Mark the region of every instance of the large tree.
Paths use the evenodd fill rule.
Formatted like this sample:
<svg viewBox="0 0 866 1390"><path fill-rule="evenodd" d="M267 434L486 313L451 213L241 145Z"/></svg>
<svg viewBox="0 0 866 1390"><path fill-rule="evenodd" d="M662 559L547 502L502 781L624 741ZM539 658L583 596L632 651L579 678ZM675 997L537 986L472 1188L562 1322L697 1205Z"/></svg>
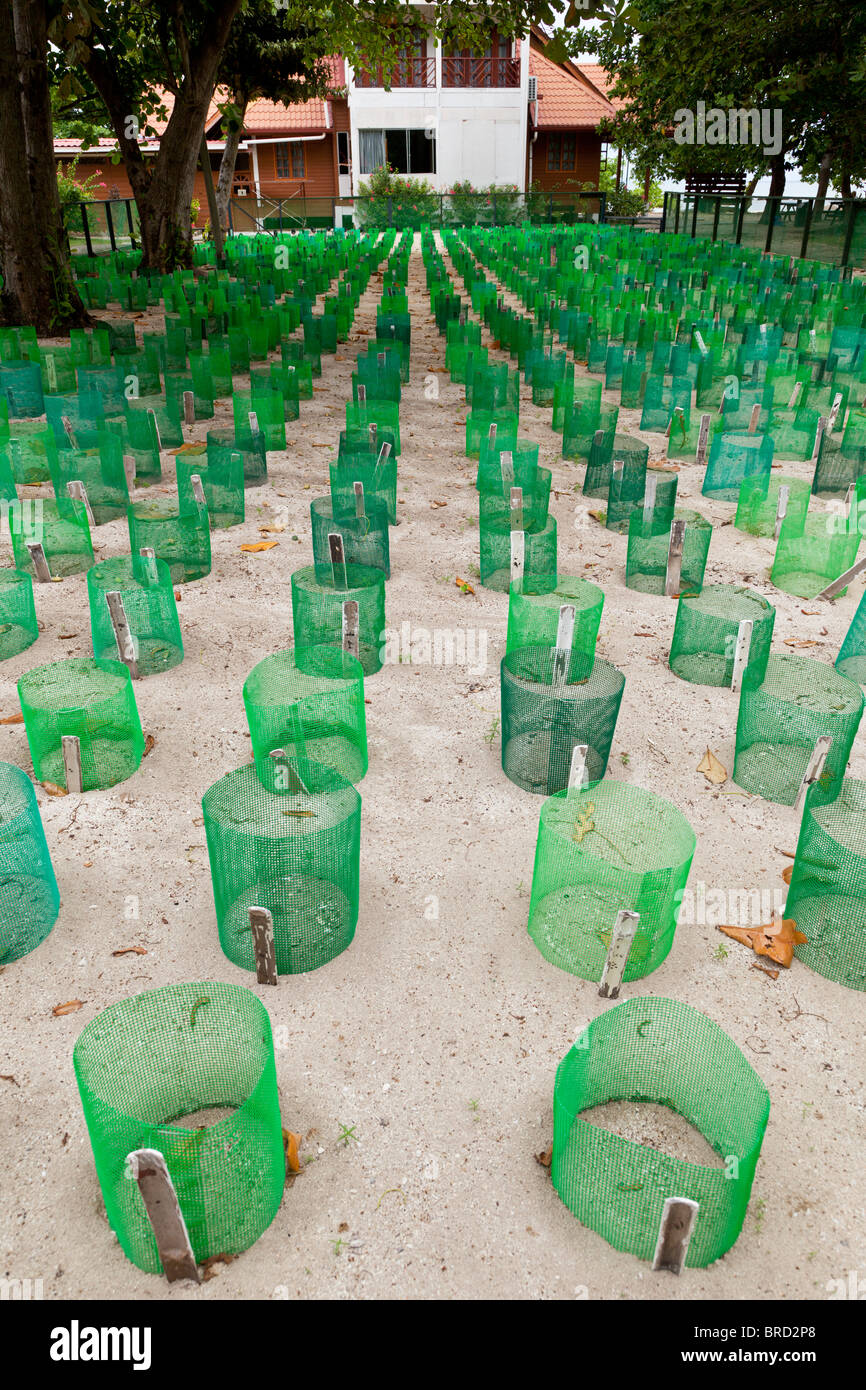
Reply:
<svg viewBox="0 0 866 1390"><path fill-rule="evenodd" d="M32 324L40 334L47 335L90 322L72 277L53 157L53 131L48 59L51 14L45 0L0 0L0 264L3 279L0 316L5 324Z"/></svg>

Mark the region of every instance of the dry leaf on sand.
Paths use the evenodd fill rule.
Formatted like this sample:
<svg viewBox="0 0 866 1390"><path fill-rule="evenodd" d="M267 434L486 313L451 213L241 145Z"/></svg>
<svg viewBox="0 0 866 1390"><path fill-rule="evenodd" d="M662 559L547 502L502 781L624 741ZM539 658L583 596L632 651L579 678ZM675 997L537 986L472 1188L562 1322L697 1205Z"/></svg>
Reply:
<svg viewBox="0 0 866 1390"><path fill-rule="evenodd" d="M269 550L280 543L276 541L266 541L240 545L240 551L247 553L258 553Z"/></svg>
<svg viewBox="0 0 866 1390"><path fill-rule="evenodd" d="M83 1006L84 1001L75 999L55 1006L52 1010L53 1016L60 1017L77 1011Z"/></svg>
<svg viewBox="0 0 866 1390"><path fill-rule="evenodd" d="M0 719L0 724L5 725L10 725L23 723L24 718L21 712Z"/></svg>
<svg viewBox="0 0 866 1390"><path fill-rule="evenodd" d="M283 1128L282 1132L284 1149L286 1161L286 1177L296 1175L302 1171L302 1166L299 1154L299 1146L302 1140L302 1136L287 1129Z"/></svg>
<svg viewBox="0 0 866 1390"><path fill-rule="evenodd" d="M67 789L49 781L44 781L40 784L49 796L64 796L68 794Z"/></svg>
<svg viewBox="0 0 866 1390"><path fill-rule="evenodd" d="M718 929L733 939L751 947L758 956L768 957L778 964L788 968L794 959L794 944L805 944L807 938L803 933L798 931L794 919L775 918L770 924L749 928L720 925Z"/></svg>
<svg viewBox="0 0 866 1390"><path fill-rule="evenodd" d="M725 768L708 747L696 770L703 774L709 783L719 786L727 780L728 774Z"/></svg>

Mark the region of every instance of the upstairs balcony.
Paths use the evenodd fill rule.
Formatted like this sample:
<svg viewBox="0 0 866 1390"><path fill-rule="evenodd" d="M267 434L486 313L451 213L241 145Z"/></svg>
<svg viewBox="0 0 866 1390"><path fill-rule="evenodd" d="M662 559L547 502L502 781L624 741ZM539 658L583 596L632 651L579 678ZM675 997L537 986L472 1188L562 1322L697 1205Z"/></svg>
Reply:
<svg viewBox="0 0 866 1390"><path fill-rule="evenodd" d="M427 57L403 57L390 76L390 89L436 88L436 59L432 56ZM384 88L386 73L380 68L370 71L356 70L354 76L355 86L360 89Z"/></svg>
<svg viewBox="0 0 866 1390"><path fill-rule="evenodd" d="M520 84L520 59L515 57L461 56L442 56L442 86L446 88L518 88Z"/></svg>
<svg viewBox="0 0 866 1390"><path fill-rule="evenodd" d="M520 57L503 53L510 45L496 43L499 52L476 55L466 52L441 56L441 87L449 89L516 89L520 87ZM423 88L435 89L437 85L437 61L435 56L403 52L390 75L390 90L399 90ZM380 66L366 70L357 69L354 74L355 88L364 90L385 88L388 72Z"/></svg>

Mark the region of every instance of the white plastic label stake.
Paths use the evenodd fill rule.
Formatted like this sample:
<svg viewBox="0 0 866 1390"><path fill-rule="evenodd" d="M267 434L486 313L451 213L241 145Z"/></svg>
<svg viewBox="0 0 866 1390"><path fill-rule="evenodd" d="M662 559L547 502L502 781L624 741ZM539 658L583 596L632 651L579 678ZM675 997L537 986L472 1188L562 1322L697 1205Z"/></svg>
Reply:
<svg viewBox="0 0 866 1390"><path fill-rule="evenodd" d="M812 465L817 464L821 451L822 444L825 433L827 429L828 417L821 416L817 423L816 433L812 456L810 461Z"/></svg>
<svg viewBox="0 0 866 1390"><path fill-rule="evenodd" d="M362 383L357 384L357 402L362 411L366 408L366 386Z"/></svg>
<svg viewBox="0 0 866 1390"><path fill-rule="evenodd" d="M154 439L156 449L159 454L162 450L162 445L161 436L157 419L154 408L148 408L147 415L151 423L151 429Z"/></svg>
<svg viewBox="0 0 866 1390"><path fill-rule="evenodd" d="M257 414L256 412L251 410L248 414L248 420L252 436L255 437L259 432L259 424Z"/></svg>
<svg viewBox="0 0 866 1390"><path fill-rule="evenodd" d="M598 997L614 999L618 997L626 964L640 917L639 913L624 908L618 913L613 929L599 986Z"/></svg>
<svg viewBox="0 0 866 1390"><path fill-rule="evenodd" d="M511 488L514 484L515 471L514 473L513 455L511 451L503 451L500 455L500 465L502 482L504 488Z"/></svg>
<svg viewBox="0 0 866 1390"><path fill-rule="evenodd" d="M71 421L68 416L61 416L61 423L69 441L70 447L74 449L77 448L77 444Z"/></svg>
<svg viewBox="0 0 866 1390"><path fill-rule="evenodd" d="M802 391L803 382L796 382L788 402L788 409L795 409Z"/></svg>
<svg viewBox="0 0 866 1390"><path fill-rule="evenodd" d="M132 491L134 487L136 475L136 461L134 455L123 455L123 466L128 492Z"/></svg>
<svg viewBox="0 0 866 1390"><path fill-rule="evenodd" d="M828 434L833 432L842 402L842 393L837 393L834 398L833 402L827 423L827 432Z"/></svg>
<svg viewBox="0 0 866 1390"><path fill-rule="evenodd" d="M658 479L655 473L647 473L645 487L644 503L643 508L645 525L650 524L656 504L656 500Z"/></svg>
<svg viewBox="0 0 866 1390"><path fill-rule="evenodd" d="M491 423L488 432L488 446L491 451L495 448L497 435L497 423Z"/></svg>
<svg viewBox="0 0 866 1390"><path fill-rule="evenodd" d="M51 583L52 578L48 564L42 544L26 542L27 548L30 555L37 581Z"/></svg>
<svg viewBox="0 0 866 1390"><path fill-rule="evenodd" d="M61 739L62 754L65 771L66 788L68 793L82 793L83 787L80 740L76 735L63 735Z"/></svg>
<svg viewBox="0 0 866 1390"><path fill-rule="evenodd" d="M815 597L829 600L834 598L858 575L866 568L866 557L863 557L841 575Z"/></svg>
<svg viewBox="0 0 866 1390"><path fill-rule="evenodd" d="M334 586L338 589L344 590L348 588L344 545L342 535L338 533L329 533L328 540Z"/></svg>
<svg viewBox="0 0 866 1390"><path fill-rule="evenodd" d="M832 737L828 735L820 735L816 741L794 803L796 814L802 814L807 794L810 787L821 779L832 742Z"/></svg>
<svg viewBox="0 0 866 1390"><path fill-rule="evenodd" d="M665 1200L652 1267L653 1272L668 1270L678 1276L684 1265L699 1210L699 1204L691 1199L674 1196Z"/></svg>
<svg viewBox="0 0 866 1390"><path fill-rule="evenodd" d="M574 605L561 605L559 612L552 673L552 687L559 690L565 683L569 669L575 622L576 610Z"/></svg>
<svg viewBox="0 0 866 1390"><path fill-rule="evenodd" d="M194 395L192 391L187 390L183 392L183 403L184 423L192 426L195 422L195 412Z"/></svg>
<svg viewBox="0 0 866 1390"><path fill-rule="evenodd" d="M353 489L355 500L355 509L357 517L363 519L365 516L365 503L363 483L356 480L353 484Z"/></svg>
<svg viewBox="0 0 866 1390"><path fill-rule="evenodd" d="M45 358L46 375L48 383L48 391L53 393L57 391L57 376L55 356L52 354L47 354Z"/></svg>
<svg viewBox="0 0 866 1390"><path fill-rule="evenodd" d="M95 520L84 484L79 480L71 480L67 485L67 492L72 499L83 504L88 522L90 526L95 526Z"/></svg>
<svg viewBox="0 0 866 1390"><path fill-rule="evenodd" d="M140 550L140 554L144 562L142 569L143 575L147 584L158 585L159 580L157 563L154 549L149 547L145 547Z"/></svg>
<svg viewBox="0 0 866 1390"><path fill-rule="evenodd" d="M113 628L120 660L129 668L131 679L137 679L139 675L136 657L136 649L129 625L121 593L117 591L108 591L105 596Z"/></svg>
<svg viewBox="0 0 866 1390"><path fill-rule="evenodd" d="M778 540L781 533L782 525L787 514L790 491L789 485L781 485L779 489L777 504L777 509L773 535L775 540Z"/></svg>
<svg viewBox="0 0 866 1390"><path fill-rule="evenodd" d="M357 600L346 600L342 606L342 650L359 660L359 606Z"/></svg>
<svg viewBox="0 0 866 1390"><path fill-rule="evenodd" d="M759 402L755 402L752 408L748 430L751 435L757 432L761 410L761 406Z"/></svg>
<svg viewBox="0 0 866 1390"><path fill-rule="evenodd" d="M742 683L742 677L748 663L753 630L753 620L744 619L739 623L735 649L731 685L732 692L736 693L740 691Z"/></svg>
<svg viewBox="0 0 866 1390"><path fill-rule="evenodd" d="M568 780L568 792L579 791L588 781L586 766L589 750L588 745L575 745L573 749Z"/></svg>
<svg viewBox="0 0 866 1390"><path fill-rule="evenodd" d="M512 487L510 490L510 522L512 530L523 531L523 492L521 487Z"/></svg>
<svg viewBox="0 0 866 1390"><path fill-rule="evenodd" d="M708 355L708 349L704 340L699 330L695 329L695 337L699 350L703 356Z"/></svg>
<svg viewBox="0 0 866 1390"><path fill-rule="evenodd" d="M680 589L685 527L685 520L681 518L673 519L671 529L665 580L665 595L674 596L678 594Z"/></svg>
<svg viewBox="0 0 866 1390"><path fill-rule="evenodd" d="M201 1277L193 1253L186 1225L164 1157L159 1151L151 1149L139 1149L127 1155L127 1167L138 1186L153 1230L164 1273L169 1284L185 1278L198 1283Z"/></svg>
<svg viewBox="0 0 866 1390"><path fill-rule="evenodd" d="M519 593L522 588L525 565L525 534L523 530L511 530L511 583Z"/></svg>
<svg viewBox="0 0 866 1390"><path fill-rule="evenodd" d="M257 984L278 985L278 978L275 951L275 942L272 913L267 909L257 906L252 906L247 910L252 934Z"/></svg>
<svg viewBox="0 0 866 1390"><path fill-rule="evenodd" d="M707 455L710 425L710 414L701 414L699 434L696 453L696 464L701 465L705 464Z"/></svg>
<svg viewBox="0 0 866 1390"><path fill-rule="evenodd" d="M190 483L196 504L200 511L207 512L207 504L202 482L200 475L196 473L190 476Z"/></svg>

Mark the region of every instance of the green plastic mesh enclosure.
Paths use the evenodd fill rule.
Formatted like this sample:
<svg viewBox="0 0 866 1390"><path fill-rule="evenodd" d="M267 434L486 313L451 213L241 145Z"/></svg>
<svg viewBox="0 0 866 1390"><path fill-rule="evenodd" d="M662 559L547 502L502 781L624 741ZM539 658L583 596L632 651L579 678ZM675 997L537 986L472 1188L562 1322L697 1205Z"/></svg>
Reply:
<svg viewBox="0 0 866 1390"><path fill-rule="evenodd" d="M518 420L518 410L510 407L499 407L492 410L473 410L467 415L465 454L471 458L480 458L482 440L489 439L490 426L495 423L497 427L496 439L500 448L514 450L517 442Z"/></svg>
<svg viewBox="0 0 866 1390"><path fill-rule="evenodd" d="M237 453L242 454L244 487L248 488L262 485L267 480L267 469L265 439L261 431L254 435L248 428L239 438L232 429L208 430L206 437L206 452L209 466L216 467L218 476L222 475L223 470L227 470L228 476L232 476L234 467L232 456Z"/></svg>
<svg viewBox="0 0 866 1390"><path fill-rule="evenodd" d="M647 523L643 509L638 509L630 516L626 570L626 586L639 591L660 595L664 593L669 560L672 524L659 534L652 519ZM700 593L712 534L712 526L698 513L690 509L678 508L674 510L674 520L682 519L685 523L678 595Z"/></svg>
<svg viewBox="0 0 866 1390"><path fill-rule="evenodd" d="M356 508L355 482L361 483L366 501L371 504L377 500L385 505L389 523L394 526L397 521L397 459L391 454L379 464L376 455L346 454L329 464L331 498L335 513L340 516L355 514Z"/></svg>
<svg viewBox="0 0 866 1390"><path fill-rule="evenodd" d="M285 1184L285 1162L271 1027L266 1008L252 992L236 985L210 981L170 985L142 992L107 1008L87 1025L76 1042L73 1055L76 1077L108 1220L126 1256L145 1273L160 1273L163 1267L138 1186L130 1174L127 1155L145 1147L162 1153L174 1186L197 1263L217 1254L241 1253L256 1241L277 1214Z"/></svg>
<svg viewBox="0 0 866 1390"><path fill-rule="evenodd" d="M305 759L285 761L286 781L297 787L296 774L305 789L272 791L263 786L252 764L229 773L209 788L202 801L221 949L230 960L243 969L255 971L255 955L248 913L251 906L263 907L272 913L278 974L300 974L322 966L345 950L353 939L358 917L361 799L354 787L334 769Z"/></svg>
<svg viewBox="0 0 866 1390"><path fill-rule="evenodd" d="M866 685L866 592L864 592L853 619L844 639L835 663L836 669L853 681Z"/></svg>
<svg viewBox="0 0 866 1390"><path fill-rule="evenodd" d="M709 456L702 485L702 494L722 500L738 501L741 484L747 478L760 477L769 482L773 456L773 441L771 436L757 433L726 432L714 435L710 444Z"/></svg>
<svg viewBox="0 0 866 1390"><path fill-rule="evenodd" d="M670 669L682 679L699 684L730 687L734 670L736 646L740 623L747 620L753 623L745 670L751 670L752 678L757 684L763 679L771 646L776 610L765 598L745 587L721 584L705 586L699 595L682 595L679 600L669 659Z"/></svg>
<svg viewBox="0 0 866 1390"><path fill-rule="evenodd" d="M157 558L167 563L173 584L180 584L194 581L210 574L211 564L210 528L206 509L182 510L181 503L168 498L154 498L133 503L128 510L128 523L131 553L138 554L144 548L153 549Z"/></svg>
<svg viewBox="0 0 866 1390"><path fill-rule="evenodd" d="M62 738L68 736L79 738L82 791L106 788L128 778L137 770L143 755L144 743L129 670L121 662L105 659L73 658L33 668L18 680L18 692L36 780L67 787Z"/></svg>
<svg viewBox="0 0 866 1390"><path fill-rule="evenodd" d="M813 788L816 800L827 804L837 798L863 710L864 699L860 687L832 667L810 658L792 654L770 654L763 680L758 684L744 678L739 707L733 780L746 790L780 804L793 805L819 736L829 735L833 740L820 779Z"/></svg>
<svg viewBox="0 0 866 1390"><path fill-rule="evenodd" d="M756 536L773 537L779 507L781 489L787 489L786 514L796 529L802 529L808 508L811 489L808 483L802 480L773 473L768 480L765 475L745 478L741 484L734 524L737 529Z"/></svg>
<svg viewBox="0 0 866 1390"><path fill-rule="evenodd" d="M134 556L113 557L94 566L88 572L87 580L93 648L95 657L116 660L120 657L106 595L111 592L119 592L132 638L138 676L145 676L169 670L182 662L184 653L177 606L170 571L165 561Z"/></svg>
<svg viewBox="0 0 866 1390"><path fill-rule="evenodd" d="M0 965L5 965L29 953L49 935L59 912L60 897L50 858L33 785L22 769L3 761L0 765Z"/></svg>
<svg viewBox="0 0 866 1390"><path fill-rule="evenodd" d="M487 436L480 441L479 462L476 478L476 486L479 492L501 495L511 486L518 486L530 492L537 484L539 445L530 441L517 439L511 446L508 442L501 442L498 436L492 444ZM503 477L501 457L503 453L511 453L513 482L510 477Z"/></svg>
<svg viewBox="0 0 866 1390"><path fill-rule="evenodd" d="M693 829L672 804L640 787L607 779L550 796L541 809L528 922L529 933L546 960L584 979L600 982L618 913L623 909L640 913L640 920L628 954L623 980L643 978L658 967L672 948L679 908L697 841Z"/></svg>
<svg viewBox="0 0 866 1390"><path fill-rule="evenodd" d="M826 978L860 991L866 990L866 782L845 776L837 800L823 805L813 786L807 795L794 864L785 909L785 918L792 918L807 942L795 944L795 955L805 964Z"/></svg>
<svg viewBox="0 0 866 1390"><path fill-rule="evenodd" d="M294 640L297 647L308 647L321 645L343 647L343 604L351 600L358 602L359 644L358 655L365 675L375 674L382 666L382 645L385 639L385 581L383 572L358 565L346 565L346 587L336 587L332 577L319 582L314 567L304 567L292 573L292 605Z"/></svg>
<svg viewBox="0 0 866 1390"><path fill-rule="evenodd" d="M52 480L56 496L61 499L68 496L68 484L78 480L83 483L94 518L95 524L99 525L125 515L129 502L127 480L124 472L122 442L119 435L100 430L98 436L99 442L96 447L86 449L49 451L49 461Z"/></svg>
<svg viewBox="0 0 866 1390"><path fill-rule="evenodd" d="M624 1001L593 1020L557 1068L554 1095L554 1134L551 1176L557 1192L574 1216L613 1246L649 1261L654 1256L665 1200L671 1196L688 1197L700 1205L685 1264L700 1269L721 1258L736 1241L744 1221L770 1107L768 1090L736 1045L711 1019L680 1001L650 996ZM662 1105L682 1116L699 1131L719 1157L716 1165L688 1162L636 1142L590 1119L586 1112L615 1101Z"/></svg>
<svg viewBox="0 0 866 1390"><path fill-rule="evenodd" d="M545 592L555 587L557 582L557 526L554 516L549 516L543 528L537 531L524 531L524 587L531 592ZM511 530L509 522L486 522L482 515L480 526L480 583L486 587L508 593L511 581Z"/></svg>
<svg viewBox="0 0 866 1390"><path fill-rule="evenodd" d="M527 488L521 487L522 523L526 531L535 532L543 530L548 518L552 473L549 469L537 468L534 485ZM479 495L479 517L482 528L491 525L511 526L511 489L507 485L499 492L481 491Z"/></svg>
<svg viewBox="0 0 866 1390"><path fill-rule="evenodd" d="M605 522L606 528L620 533L627 532L632 514L639 508L646 512L645 520L650 530L657 532L670 527L674 515L678 486L678 474L655 468L647 471L646 463L633 458L625 460L614 459L611 468Z"/></svg>
<svg viewBox="0 0 866 1390"><path fill-rule="evenodd" d="M347 441L350 445L359 432L369 436L370 425L375 425L379 444L387 441L392 444L392 452L399 457L401 446L399 423L399 405L393 402L380 400L369 400L364 404L346 403L346 430L349 437Z"/></svg>
<svg viewBox="0 0 866 1390"><path fill-rule="evenodd" d="M772 583L782 591L806 599L813 598L854 564L861 539L855 516L850 520L828 512L806 513L802 521L783 522L770 574Z"/></svg>
<svg viewBox="0 0 866 1390"><path fill-rule="evenodd" d="M0 574L0 660L4 660L20 653L37 640L39 633L34 601L32 580L29 574L15 569L1 569Z"/></svg>
<svg viewBox="0 0 866 1390"><path fill-rule="evenodd" d="M244 683L243 696L252 742L252 750L259 778L268 790L277 790L281 761L270 758L271 751L281 749L291 758L309 758L334 769L353 784L364 777L368 764L362 663L336 646L315 646L277 652L256 665Z"/></svg>
<svg viewBox="0 0 866 1390"><path fill-rule="evenodd" d="M599 587L580 577L570 576L559 576L556 587L548 593L531 593L511 585L510 589L506 651L529 646L555 646L560 618L560 609L566 605L575 609L572 647L591 659L594 655L605 595Z"/></svg>
<svg viewBox="0 0 866 1390"><path fill-rule="evenodd" d="M28 544L41 544L52 578L62 578L86 571L94 561L90 528L85 508L71 499L49 499L38 498L23 500L19 506L10 508L8 514L9 526L16 568L33 576L36 572Z"/></svg>
<svg viewBox="0 0 866 1390"><path fill-rule="evenodd" d="M584 491L592 495L603 495L590 491L602 473L605 490L615 441L619 407L602 402L597 408L592 402L579 402L566 407L563 428L562 457L576 461L585 461L593 471L588 486L585 481Z"/></svg>
<svg viewBox="0 0 866 1390"><path fill-rule="evenodd" d="M535 646L508 651L501 664L501 745L502 767L509 779L528 792L549 796L567 786L574 745L587 744L586 772L591 781L604 777L625 682L622 672L608 662L573 650L560 664L555 648Z"/></svg>
<svg viewBox="0 0 866 1390"><path fill-rule="evenodd" d="M49 458L58 444L51 429L46 429L44 422L13 422L9 427L12 435L2 443L3 451L9 461L15 482L22 485L32 485L49 479L50 473Z"/></svg>
<svg viewBox="0 0 866 1390"><path fill-rule="evenodd" d="M205 446L197 446L200 452L194 456L190 451L176 457L176 474L179 508L186 515L195 515L196 503L191 479L197 475L200 479L207 505L210 529L225 529L242 523L245 517L244 478L243 454L239 451L205 451Z"/></svg>
<svg viewBox="0 0 866 1390"><path fill-rule="evenodd" d="M328 535L337 534L342 538L346 563L381 570L386 580L390 575L389 522L386 503L375 496L369 499L363 497L347 512L339 513L335 520L332 497L315 498L310 504L314 566L318 580L326 584L333 577Z"/></svg>

